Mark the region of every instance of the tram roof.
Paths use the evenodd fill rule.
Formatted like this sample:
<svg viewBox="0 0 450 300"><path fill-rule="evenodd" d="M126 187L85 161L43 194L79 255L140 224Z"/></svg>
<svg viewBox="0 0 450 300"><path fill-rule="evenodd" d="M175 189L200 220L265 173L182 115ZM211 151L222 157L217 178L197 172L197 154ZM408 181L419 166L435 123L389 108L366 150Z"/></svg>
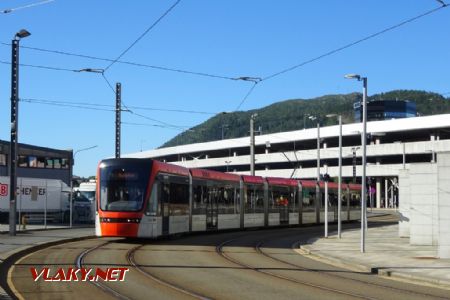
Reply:
<svg viewBox="0 0 450 300"><path fill-rule="evenodd" d="M240 176L235 174L225 173L215 171L211 170L201 169L190 169L190 170L192 177L197 178L207 179L218 180L222 180L239 182L240 180Z"/></svg>

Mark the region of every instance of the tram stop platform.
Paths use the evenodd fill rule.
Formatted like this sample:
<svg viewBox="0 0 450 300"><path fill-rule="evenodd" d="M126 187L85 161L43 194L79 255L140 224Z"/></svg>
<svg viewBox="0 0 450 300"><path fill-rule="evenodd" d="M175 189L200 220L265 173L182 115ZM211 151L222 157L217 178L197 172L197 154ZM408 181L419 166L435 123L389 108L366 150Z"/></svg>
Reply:
<svg viewBox="0 0 450 300"><path fill-rule="evenodd" d="M319 261L355 271L377 274L395 279L450 289L450 259L438 259L437 254L437 246L421 246L409 244L409 238L400 238L398 225L379 226L370 228L370 223L366 234L365 243L365 252L361 254L361 229L342 229L341 240L337 236L337 232L331 232L328 238L309 239L307 244L301 245L297 251L303 255Z"/></svg>

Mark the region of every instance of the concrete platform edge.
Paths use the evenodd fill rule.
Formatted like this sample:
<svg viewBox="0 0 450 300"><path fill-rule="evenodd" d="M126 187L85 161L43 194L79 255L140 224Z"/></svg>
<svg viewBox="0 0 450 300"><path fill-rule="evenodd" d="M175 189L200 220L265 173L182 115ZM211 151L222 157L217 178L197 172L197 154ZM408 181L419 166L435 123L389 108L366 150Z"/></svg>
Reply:
<svg viewBox="0 0 450 300"><path fill-rule="evenodd" d="M364 272L374 274L388 278L396 280L405 280L410 282L414 284L423 285L428 285L433 286L439 288L450 289L450 281L438 279L439 278L426 277L418 275L413 275L409 273L400 272L392 269L382 269L378 267L351 262L343 259L322 255L311 249L310 245L301 245L299 249L294 250L301 255L307 256L311 258L322 262L328 264L338 267L344 268L353 271L360 272Z"/></svg>

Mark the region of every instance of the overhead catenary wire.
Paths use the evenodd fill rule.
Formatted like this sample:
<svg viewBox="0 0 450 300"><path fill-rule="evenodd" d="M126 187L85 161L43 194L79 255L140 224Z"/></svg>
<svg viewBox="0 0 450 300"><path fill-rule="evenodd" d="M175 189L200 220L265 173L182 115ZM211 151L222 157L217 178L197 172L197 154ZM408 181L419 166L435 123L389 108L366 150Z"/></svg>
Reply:
<svg viewBox="0 0 450 300"><path fill-rule="evenodd" d="M24 67L30 67L34 68L50 70L57 71L74 72L78 72L78 70L64 68L47 66L38 65L26 64L20 63L19 66ZM11 65L11 62L4 61L0 61L0 63L8 65Z"/></svg>
<svg viewBox="0 0 450 300"><path fill-rule="evenodd" d="M115 109L111 109L98 107L84 105L80 104L62 103L55 103L43 101L36 101L36 99L33 99L21 98L20 101L23 102L35 104L41 104L54 106L61 107L68 107L84 109L100 111L107 111L111 112L115 111Z"/></svg>
<svg viewBox="0 0 450 300"><path fill-rule="evenodd" d="M56 0L43 0L43 1L32 3L30 4L17 7L8 9L4 9L0 11L2 13L7 14L5 13L10 13L14 11L23 9L32 7L49 3L54 1Z"/></svg>
<svg viewBox="0 0 450 300"><path fill-rule="evenodd" d="M90 102L79 102L63 100L51 100L47 99L27 98L23 98L20 100L26 101L32 103L34 102L39 103L51 103L56 105L59 104L65 104L94 107L109 107L114 108L114 105L102 104ZM130 109L137 110L159 111L164 112L171 112L191 114L200 114L215 115L219 112L213 112L195 111L191 110L171 109L151 107L139 106L129 106Z"/></svg>
<svg viewBox="0 0 450 300"><path fill-rule="evenodd" d="M254 90L258 82L264 82L304 66L327 57L344 50L378 36L390 31L421 18L436 12L444 8L448 7L449 4L443 3L440 7L430 10L416 16L403 21L399 23L367 36L340 47L332 50L320 55L313 58L287 68L262 78L257 82L255 82L255 84L249 91L241 101L239 105L237 106L236 111L240 108L249 97Z"/></svg>
<svg viewBox="0 0 450 300"><path fill-rule="evenodd" d="M154 127L169 129L178 130L178 131L183 130L185 130L185 128L190 128L187 126L183 128L170 126L158 124L139 123L131 122L121 122L122 124L129 125L139 126Z"/></svg>
<svg viewBox="0 0 450 300"><path fill-rule="evenodd" d="M92 110L113 112L117 111L113 108L99 107L92 106L92 105L68 103L60 103L62 102L57 103L44 100L24 98L21 98L20 101L23 102L35 104L41 104L60 107L70 107L74 108ZM185 129L191 126L185 126L172 124L152 118L133 112L127 108L122 110L128 112L129 112L133 115L137 116L144 119L159 123L167 127L175 128L180 129Z"/></svg>
<svg viewBox="0 0 450 300"><path fill-rule="evenodd" d="M213 74L201 72L187 70L176 68L172 68L160 66L151 65L142 63L126 61L117 60L116 63L139 67L152 69L171 72L179 73L197 76L228 80L232 80L234 81L239 80L239 77L235 77ZM33 47L25 46L20 45L20 48L49 53L76 57L94 60L101 61L112 62L115 60L111 59L103 58L87 55L73 53L56 50L52 50ZM1 45L7 46L11 47L11 43L0 42ZM78 72L80 70L72 70L66 69L70 71ZM51 69L51 67L48 68Z"/></svg>
<svg viewBox="0 0 450 300"><path fill-rule="evenodd" d="M248 91L237 107L236 107L235 111L238 111L247 99L252 93L256 87L256 86L258 82L254 82L254 83Z"/></svg>
<svg viewBox="0 0 450 300"><path fill-rule="evenodd" d="M165 17L179 4L181 0L177 0L174 4L161 15L157 20L140 35L130 46L126 49L113 61L104 69L106 71L113 65L122 57L135 45L150 31Z"/></svg>
<svg viewBox="0 0 450 300"><path fill-rule="evenodd" d="M277 72L263 78L262 81L266 81L273 78L301 67L324 58L356 45L376 37L390 31L412 22L426 16L436 12L449 6L445 4L441 6L425 12L416 16L403 21L399 23L367 36L352 42L345 45L322 54L318 56Z"/></svg>

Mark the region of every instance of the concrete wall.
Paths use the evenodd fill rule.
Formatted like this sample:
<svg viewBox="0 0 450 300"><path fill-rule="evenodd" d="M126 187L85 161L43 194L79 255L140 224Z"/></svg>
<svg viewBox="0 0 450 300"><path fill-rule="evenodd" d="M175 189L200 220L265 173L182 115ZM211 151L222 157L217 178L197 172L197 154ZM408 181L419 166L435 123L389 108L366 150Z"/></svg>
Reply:
<svg viewBox="0 0 450 300"><path fill-rule="evenodd" d="M438 202L438 195L437 164L424 163L410 164L410 201L411 205L410 214L410 243L414 245L437 245L438 243Z"/></svg>
<svg viewBox="0 0 450 300"><path fill-rule="evenodd" d="M411 187L410 182L410 178L409 169L399 170L399 213L400 217L399 224L399 237L410 237L410 210L411 206L410 189Z"/></svg>
<svg viewBox="0 0 450 300"><path fill-rule="evenodd" d="M450 151L445 153L438 153L437 158L438 170L438 217L439 235L438 256L441 258L450 258Z"/></svg>

